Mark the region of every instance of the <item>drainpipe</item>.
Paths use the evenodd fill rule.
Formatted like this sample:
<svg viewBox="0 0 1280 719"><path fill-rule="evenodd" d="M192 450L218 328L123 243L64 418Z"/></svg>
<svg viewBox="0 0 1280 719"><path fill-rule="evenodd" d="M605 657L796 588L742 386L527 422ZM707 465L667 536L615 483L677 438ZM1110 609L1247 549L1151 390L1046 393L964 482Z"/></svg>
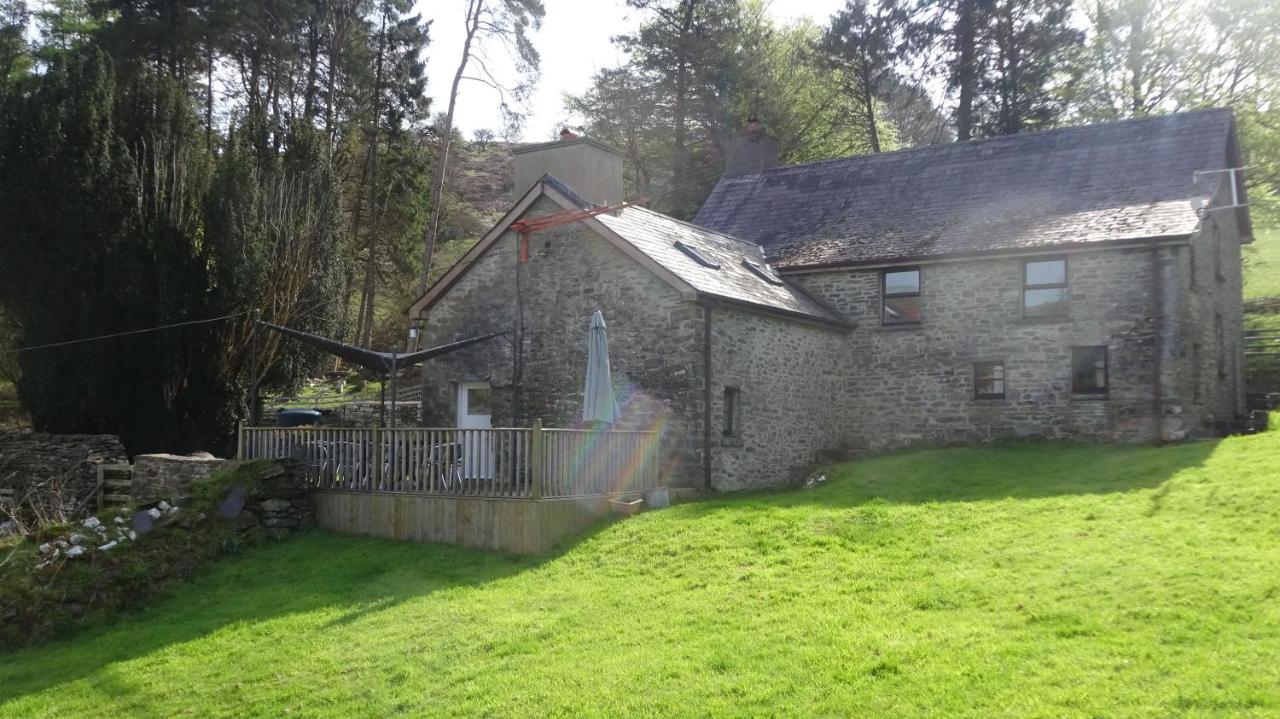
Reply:
<svg viewBox="0 0 1280 719"><path fill-rule="evenodd" d="M712 342L712 303L708 302L703 305L704 324L703 331L703 372L704 376L703 399L704 404L703 421L703 451L702 455L703 473L703 488L707 491L712 490L712 468L711 445L712 430L711 426L712 418L712 356L711 352Z"/></svg>
<svg viewBox="0 0 1280 719"><path fill-rule="evenodd" d="M1160 247L1151 248L1152 293L1155 306L1153 315L1154 319L1155 340L1153 344L1153 404L1155 431L1155 442L1160 443L1164 441L1163 361L1166 341L1165 303L1163 270L1159 255Z"/></svg>
<svg viewBox="0 0 1280 719"><path fill-rule="evenodd" d="M525 263L520 244L527 241L527 236L522 233L517 240L517 258L514 281L515 307L515 321L514 344L512 356L512 395L511 399L512 405L513 425L519 427L524 425L525 415L525 389L523 385L524 367L523 349L525 330L525 315L522 279L524 275Z"/></svg>

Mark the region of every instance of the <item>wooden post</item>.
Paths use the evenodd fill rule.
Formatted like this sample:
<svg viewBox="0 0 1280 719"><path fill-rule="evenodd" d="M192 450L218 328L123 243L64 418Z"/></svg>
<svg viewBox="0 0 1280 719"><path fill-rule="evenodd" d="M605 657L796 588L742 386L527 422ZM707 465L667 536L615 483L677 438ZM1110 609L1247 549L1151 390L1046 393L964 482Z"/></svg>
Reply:
<svg viewBox="0 0 1280 719"><path fill-rule="evenodd" d="M530 473L530 486L531 498L540 499L543 493L544 469L544 453L542 420L540 418L533 421L531 433Z"/></svg>
<svg viewBox="0 0 1280 719"><path fill-rule="evenodd" d="M241 460L246 459L245 454L245 426L243 421L237 423L237 447L236 458Z"/></svg>
<svg viewBox="0 0 1280 719"><path fill-rule="evenodd" d="M374 466L371 478L371 491L380 491L383 475L382 459L383 455L381 425L374 426L372 433Z"/></svg>
<svg viewBox="0 0 1280 719"><path fill-rule="evenodd" d="M104 506L104 466L100 462L96 467L96 477L97 481L96 490L96 503L97 505L96 512L101 513Z"/></svg>

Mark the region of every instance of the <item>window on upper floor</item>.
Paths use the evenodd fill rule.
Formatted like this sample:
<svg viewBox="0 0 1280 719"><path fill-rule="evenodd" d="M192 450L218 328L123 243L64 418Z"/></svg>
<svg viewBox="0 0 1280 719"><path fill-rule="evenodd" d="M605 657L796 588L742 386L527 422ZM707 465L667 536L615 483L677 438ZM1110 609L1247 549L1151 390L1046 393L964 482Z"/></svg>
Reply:
<svg viewBox="0 0 1280 719"><path fill-rule="evenodd" d="M1023 317L1036 319L1065 317L1067 313L1067 263L1065 258L1026 260L1023 265Z"/></svg>
<svg viewBox="0 0 1280 719"><path fill-rule="evenodd" d="M974 399L1003 399L1005 395L1005 382L1004 363L1000 361L974 362Z"/></svg>
<svg viewBox="0 0 1280 719"><path fill-rule="evenodd" d="M1072 348L1072 382L1071 389L1074 394L1091 395L1107 395L1109 390L1108 365L1108 354L1106 346L1077 346Z"/></svg>
<svg viewBox="0 0 1280 719"><path fill-rule="evenodd" d="M921 273L919 268L893 268L882 271L882 324L887 325L919 324L922 319Z"/></svg>

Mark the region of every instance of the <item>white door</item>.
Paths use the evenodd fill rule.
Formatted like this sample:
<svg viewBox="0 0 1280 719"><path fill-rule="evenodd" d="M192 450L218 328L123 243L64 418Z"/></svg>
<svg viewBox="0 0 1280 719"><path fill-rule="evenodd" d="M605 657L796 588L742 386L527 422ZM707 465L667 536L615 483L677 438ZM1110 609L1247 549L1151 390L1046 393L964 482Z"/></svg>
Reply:
<svg viewBox="0 0 1280 719"><path fill-rule="evenodd" d="M492 392L489 382L463 382L458 384L457 415L456 427L460 430L487 430L491 428ZM461 431L458 440L463 452L463 473L467 479L492 479L493 450L489 433Z"/></svg>

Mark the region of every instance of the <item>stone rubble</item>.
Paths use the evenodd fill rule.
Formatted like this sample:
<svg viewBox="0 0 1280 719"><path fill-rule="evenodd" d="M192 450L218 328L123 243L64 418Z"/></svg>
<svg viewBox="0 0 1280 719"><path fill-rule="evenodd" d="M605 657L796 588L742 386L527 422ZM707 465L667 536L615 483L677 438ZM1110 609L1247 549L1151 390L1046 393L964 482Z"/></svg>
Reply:
<svg viewBox="0 0 1280 719"><path fill-rule="evenodd" d="M106 521L97 516L89 516L81 524L85 532L75 531L65 538L60 538L41 544L37 549L42 558L35 566L35 572L43 572L59 559L74 559L88 556L93 552L107 552L127 543L136 542L139 534L128 526L127 513L131 510L120 508L115 516L108 517ZM171 517L181 511L179 506L166 503L163 513L157 507L146 511L147 515L158 519L162 516Z"/></svg>

